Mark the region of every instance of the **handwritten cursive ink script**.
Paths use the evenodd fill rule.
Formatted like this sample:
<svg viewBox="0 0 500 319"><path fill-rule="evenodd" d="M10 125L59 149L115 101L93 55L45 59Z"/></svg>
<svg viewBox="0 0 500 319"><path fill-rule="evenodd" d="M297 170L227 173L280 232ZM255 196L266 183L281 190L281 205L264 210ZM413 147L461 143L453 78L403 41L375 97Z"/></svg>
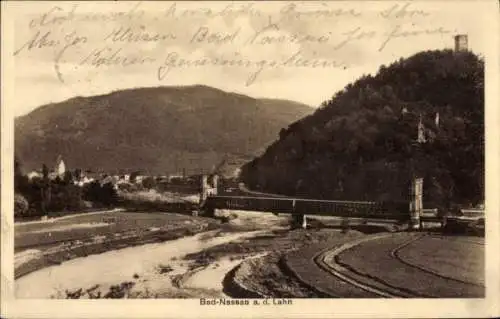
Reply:
<svg viewBox="0 0 500 319"><path fill-rule="evenodd" d="M13 52L14 57L21 59L28 55L32 58L51 56L56 76L60 82L67 84L65 74L74 70L94 76L113 74L127 75L127 69L150 74L159 82L171 78L171 71L198 72L213 69L229 70L239 75L246 85L251 85L263 78L269 70L281 70L285 72L295 72L300 69L320 70L325 69L342 71L361 63L353 52L363 51L375 56L397 45L403 45L407 39L438 37L452 33L449 29L433 22L433 14L410 2L382 5L376 9L364 10L364 6L341 2L299 2L251 3L243 2L206 4L166 3L149 4L139 2L118 4L99 10L99 5L87 6L83 3L52 6L36 15L26 18L22 35L16 39L17 46Z"/></svg>

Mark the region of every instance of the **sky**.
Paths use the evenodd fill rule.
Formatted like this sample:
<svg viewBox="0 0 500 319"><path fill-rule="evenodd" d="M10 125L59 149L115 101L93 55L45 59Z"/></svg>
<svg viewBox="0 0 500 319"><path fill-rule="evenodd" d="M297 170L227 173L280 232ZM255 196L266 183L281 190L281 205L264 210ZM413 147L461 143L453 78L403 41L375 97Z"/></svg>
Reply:
<svg viewBox="0 0 500 319"><path fill-rule="evenodd" d="M61 101L77 96L91 96L134 87L167 86L202 84L255 97L278 98L293 100L316 107L363 74L375 74L379 67L424 50L453 48L455 34L468 34L469 49L482 55L488 47L488 19L478 13L488 9L489 1L447 1L399 2L381 1L271 2L221 2L166 2L158 3L136 2L89 2L35 3L21 2L9 3L7 16L11 24L9 54L13 67L14 115L21 116L44 104Z"/></svg>

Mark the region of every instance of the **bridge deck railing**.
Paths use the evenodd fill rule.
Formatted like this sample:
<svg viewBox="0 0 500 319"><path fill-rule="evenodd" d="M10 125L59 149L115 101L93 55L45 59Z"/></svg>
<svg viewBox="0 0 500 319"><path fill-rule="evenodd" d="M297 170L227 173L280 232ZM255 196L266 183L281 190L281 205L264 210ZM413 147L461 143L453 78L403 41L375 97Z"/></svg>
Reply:
<svg viewBox="0 0 500 319"><path fill-rule="evenodd" d="M409 206L407 202L383 202L361 201L346 201L328 200L289 198L263 197L239 196L209 196L205 204L209 209L227 209L268 212L296 214L320 215L346 217L375 218L385 219L408 220L410 216L409 213Z"/></svg>

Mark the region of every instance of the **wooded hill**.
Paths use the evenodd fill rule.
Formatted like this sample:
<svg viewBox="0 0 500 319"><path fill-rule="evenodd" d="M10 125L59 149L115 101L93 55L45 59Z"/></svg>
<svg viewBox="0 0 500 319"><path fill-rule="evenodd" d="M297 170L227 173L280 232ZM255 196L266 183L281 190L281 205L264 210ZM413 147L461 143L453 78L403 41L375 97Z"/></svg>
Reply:
<svg viewBox="0 0 500 319"><path fill-rule="evenodd" d="M448 207L454 204L475 204L484 200L484 60L471 52L454 52L450 50L422 52L380 68L375 76L365 75L338 92L311 115L297 121L281 131L279 140L272 144L262 156L246 164L242 170L242 179L253 189L304 197L355 200L407 200L411 176L418 175L424 177L424 206L429 207ZM425 129L426 143L417 143L417 128L421 117Z"/></svg>

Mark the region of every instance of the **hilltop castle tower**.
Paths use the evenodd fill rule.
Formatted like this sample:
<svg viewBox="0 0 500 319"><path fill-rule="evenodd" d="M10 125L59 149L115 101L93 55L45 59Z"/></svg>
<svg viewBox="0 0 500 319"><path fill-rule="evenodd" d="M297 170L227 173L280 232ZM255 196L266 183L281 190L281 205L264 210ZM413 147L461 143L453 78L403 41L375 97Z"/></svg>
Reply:
<svg viewBox="0 0 500 319"><path fill-rule="evenodd" d="M465 34L459 34L454 37L455 41L455 52L467 51L468 49L468 36Z"/></svg>

